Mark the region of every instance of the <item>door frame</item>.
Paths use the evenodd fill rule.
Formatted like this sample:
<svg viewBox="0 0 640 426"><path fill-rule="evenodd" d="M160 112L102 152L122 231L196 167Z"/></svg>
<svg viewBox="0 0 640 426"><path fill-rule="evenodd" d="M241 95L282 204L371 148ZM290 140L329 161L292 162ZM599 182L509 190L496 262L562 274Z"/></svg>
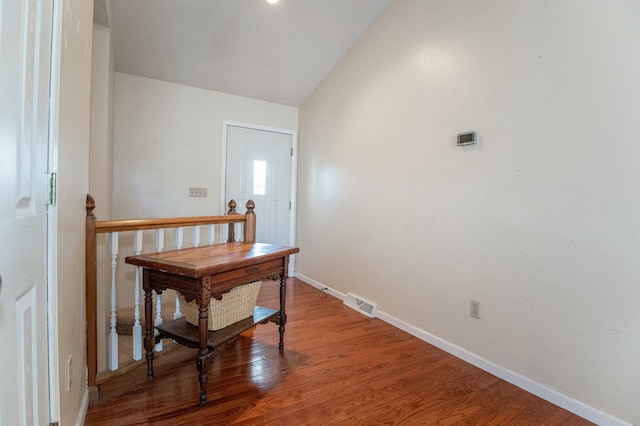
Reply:
<svg viewBox="0 0 640 426"><path fill-rule="evenodd" d="M57 205L47 205L47 314L48 318L49 410L50 424L56 424L60 418L60 393L58 331L58 294L57 271L58 260L57 255L57 232L58 228ZM53 15L51 44L50 74L48 160L48 173L58 173L58 145L59 128L60 56L62 47L62 34L63 0L53 0Z"/></svg>
<svg viewBox="0 0 640 426"><path fill-rule="evenodd" d="M221 181L220 202L221 214L227 214L225 202L226 198L226 192L227 134L229 126L240 127L255 130L265 131L286 134L290 135L292 140L291 170L290 183L291 181L290 191L291 203L289 229L289 246L295 246L296 236L296 228L297 164L298 143L296 130L286 129L230 120L223 120L222 150L221 163ZM293 277L295 269L295 255L290 257L289 266L289 276ZM245 206L239 206L241 209Z"/></svg>

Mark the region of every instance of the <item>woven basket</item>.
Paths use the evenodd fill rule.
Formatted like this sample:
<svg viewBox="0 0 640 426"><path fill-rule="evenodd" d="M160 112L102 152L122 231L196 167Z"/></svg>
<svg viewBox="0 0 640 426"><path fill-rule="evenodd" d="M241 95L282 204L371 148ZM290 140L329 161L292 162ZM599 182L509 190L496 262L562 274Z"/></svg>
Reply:
<svg viewBox="0 0 640 426"><path fill-rule="evenodd" d="M252 316L257 299L261 284L261 281L257 281L236 287L224 294L221 300L211 298L209 307L208 318L208 329L211 331L219 330L237 322ZM182 295L178 293L181 309L186 319L190 324L198 326L199 322L199 307L196 301L187 302Z"/></svg>

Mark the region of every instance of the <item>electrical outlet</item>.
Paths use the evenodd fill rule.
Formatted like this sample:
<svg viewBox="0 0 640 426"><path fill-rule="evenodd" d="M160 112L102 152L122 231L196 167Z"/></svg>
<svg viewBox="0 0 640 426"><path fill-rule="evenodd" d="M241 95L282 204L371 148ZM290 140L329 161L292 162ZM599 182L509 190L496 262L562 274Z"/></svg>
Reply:
<svg viewBox="0 0 640 426"><path fill-rule="evenodd" d="M202 188L190 187L189 190L189 197L207 197L207 188Z"/></svg>
<svg viewBox="0 0 640 426"><path fill-rule="evenodd" d="M69 356L66 363L66 368L67 380L66 389L68 392L71 388L72 382L72 355L69 355Z"/></svg>
<svg viewBox="0 0 640 426"><path fill-rule="evenodd" d="M476 301L471 300L470 303L470 316L477 319L480 319L480 303Z"/></svg>

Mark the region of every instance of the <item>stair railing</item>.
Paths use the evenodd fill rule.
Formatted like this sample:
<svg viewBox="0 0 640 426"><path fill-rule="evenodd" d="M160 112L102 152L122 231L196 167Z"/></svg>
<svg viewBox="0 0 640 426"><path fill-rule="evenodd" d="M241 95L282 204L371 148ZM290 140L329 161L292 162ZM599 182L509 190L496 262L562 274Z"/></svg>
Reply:
<svg viewBox="0 0 640 426"><path fill-rule="evenodd" d="M155 244L151 247L156 251L164 250L165 229L175 229L175 249L181 249L184 245L184 228L192 227L192 246L196 247L201 244L201 227L206 227L206 243L211 245L222 241L236 241L235 223L242 227L242 240L255 242L256 220L253 201L247 201L247 211L244 215L236 212L236 204L234 200L229 201L229 212L225 215L125 220L112 220L98 221L92 212L96 206L93 198L88 193L86 201L86 302L88 386L100 385L109 379L113 374L98 372L98 261L98 234L108 234L111 277L109 296L110 302L107 365L109 371L114 372L121 367L118 356L117 305L118 257L120 250L121 233L133 233L132 253L139 254L143 252L143 239L144 231L155 230ZM134 322L132 327L133 345L131 364L142 360L142 329L140 313L141 275L140 268L136 268L134 287ZM155 325L162 323L161 309L162 305L161 296L157 294ZM176 296L174 318L181 317L179 301ZM162 341L156 345L156 351L162 351ZM229 225L225 229L222 225Z"/></svg>

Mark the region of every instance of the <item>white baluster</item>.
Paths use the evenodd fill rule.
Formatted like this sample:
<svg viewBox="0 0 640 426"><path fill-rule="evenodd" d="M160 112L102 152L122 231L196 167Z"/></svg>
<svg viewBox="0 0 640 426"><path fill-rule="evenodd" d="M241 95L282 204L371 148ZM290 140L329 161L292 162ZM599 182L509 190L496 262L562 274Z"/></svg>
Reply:
<svg viewBox="0 0 640 426"><path fill-rule="evenodd" d="M176 295L175 304L175 310L173 318L176 319L183 317L180 309L180 301Z"/></svg>
<svg viewBox="0 0 640 426"><path fill-rule="evenodd" d="M200 243L200 226L198 225L196 225L192 227L193 233L193 245L194 247L198 247Z"/></svg>
<svg viewBox="0 0 640 426"><path fill-rule="evenodd" d="M164 245L164 229L156 229L156 251L160 252L163 251Z"/></svg>
<svg viewBox="0 0 640 426"><path fill-rule="evenodd" d="M140 321L140 305L141 283L141 267L136 267L134 302L134 324L132 328L133 346L133 360L139 360L142 358L142 327ZM134 251L135 255L141 255L143 243L143 231L139 230L134 232Z"/></svg>
<svg viewBox="0 0 640 426"><path fill-rule="evenodd" d="M209 245L213 245L215 237L215 225L211 224L212 225L208 225L208 243Z"/></svg>
<svg viewBox="0 0 640 426"><path fill-rule="evenodd" d="M181 249L183 246L183 242L184 228L182 227L178 227L177 229L176 227L176 232L175 236L176 240L176 249Z"/></svg>
<svg viewBox="0 0 640 426"><path fill-rule="evenodd" d="M112 272L111 285L111 299L110 322L109 347L109 357L108 366L111 371L114 371L118 369L118 337L116 329L116 325L117 321L116 316L116 273L118 249L119 234L115 232L110 234L111 258L111 268Z"/></svg>
<svg viewBox="0 0 640 426"><path fill-rule="evenodd" d="M183 229L184 228L180 227L176 229L176 249L181 249L183 246ZM175 309L173 318L176 319L182 317L182 314L180 308L180 302L176 294L175 303ZM196 231L194 226L193 236L194 246L197 247L199 243L199 230L196 238Z"/></svg>
<svg viewBox="0 0 640 426"><path fill-rule="evenodd" d="M227 225L221 227L221 242L227 242L228 240L229 234L228 230L229 226Z"/></svg>
<svg viewBox="0 0 640 426"><path fill-rule="evenodd" d="M164 245L164 229L156 229L156 251L160 252L163 251ZM157 300L156 307L156 315L154 323L155 326L162 324L161 308L162 302L160 293L158 294L156 300ZM162 351L162 340L159 340L155 346L155 351L159 352Z"/></svg>

